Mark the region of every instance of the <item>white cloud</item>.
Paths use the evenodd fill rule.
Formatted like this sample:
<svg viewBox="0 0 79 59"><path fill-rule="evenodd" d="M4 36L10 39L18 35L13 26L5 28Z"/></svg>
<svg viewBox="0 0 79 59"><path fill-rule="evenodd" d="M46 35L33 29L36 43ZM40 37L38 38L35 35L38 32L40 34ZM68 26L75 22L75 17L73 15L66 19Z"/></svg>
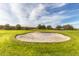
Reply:
<svg viewBox="0 0 79 59"><path fill-rule="evenodd" d="M20 22L21 15L20 4L15 4L17 3L13 4L10 4L11 10L14 15L18 18L17 21L19 19Z"/></svg>
<svg viewBox="0 0 79 59"><path fill-rule="evenodd" d="M40 4L33 5L29 4L31 5L26 4L28 5L21 4L17 4L15 3L11 4L13 3L9 4L11 13L9 13L5 10L4 9L8 7L3 7L5 8L1 7L4 5L0 5L0 24L4 24L8 23L13 24L19 24L29 26L37 26L39 24L43 24L55 26L61 23L62 20L68 18L73 17L71 16L64 15L62 14L68 12L64 10L63 10L57 13L55 13L52 15L46 15L44 14L48 13L45 9L46 5ZM61 4L57 3L59 4L53 4L53 8L64 7L62 6L67 5L65 3Z"/></svg>
<svg viewBox="0 0 79 59"><path fill-rule="evenodd" d="M42 8L40 4L37 8L36 7L35 9L36 5L32 5L28 4L30 5L26 4L28 5L22 4L12 3L14 4L11 3L10 5L12 13L13 13L16 18L17 16L18 24L30 26L30 22L35 18L36 20L37 15L40 13ZM38 10L40 11L37 11ZM30 21L30 19L31 19L31 20Z"/></svg>
<svg viewBox="0 0 79 59"><path fill-rule="evenodd" d="M66 5L66 3L53 3L55 4L51 4L52 7L50 8L57 8L62 7ZM49 6L50 6L50 5L49 5Z"/></svg>
<svg viewBox="0 0 79 59"><path fill-rule="evenodd" d="M45 12L46 14L47 12L46 13L45 8L46 6L42 4L40 4L35 8L34 8L30 14L29 19L29 21L30 19L33 27L33 24L37 25L38 24L42 24L51 23L56 25L57 24L60 22L61 22L62 19L67 17L60 15L62 14L66 11L61 11L53 15L46 16L44 15L39 18L37 18ZM65 5L66 4L55 4L55 7L61 7Z"/></svg>
<svg viewBox="0 0 79 59"><path fill-rule="evenodd" d="M56 14L58 15L46 16L41 17L39 21L37 22L41 24L52 25L54 27L57 25L59 25L63 19L70 18L72 16L67 16Z"/></svg>
<svg viewBox="0 0 79 59"><path fill-rule="evenodd" d="M11 9L12 12L17 19L15 20L18 20L17 24L26 25L24 24L28 25L30 23L26 21L28 14L25 10L24 12L21 7L24 7L20 4L14 3L16 4L12 3L14 4L11 3L10 5Z"/></svg>
<svg viewBox="0 0 79 59"><path fill-rule="evenodd" d="M66 3L60 3L55 6L57 7L62 7L66 5Z"/></svg>
<svg viewBox="0 0 79 59"><path fill-rule="evenodd" d="M12 18L10 16L10 14L7 14L10 12L9 7L9 5L7 4L0 4L0 24L6 24L12 21L11 20Z"/></svg>
<svg viewBox="0 0 79 59"><path fill-rule="evenodd" d="M61 11L53 15L48 15L50 16L44 15L42 16L42 14L47 13L45 10L45 8L46 6L42 4L36 4L38 5L30 10L30 6L29 9L27 6L26 9L28 10L24 11L21 10L22 8L21 9L22 5L20 4L10 4L12 12L15 14L19 21L18 23L22 24L23 25L32 26L36 26L38 24L49 24L53 26L57 25L58 24L62 21L62 19L68 18L69 16L68 17L63 15L60 14L62 14L66 12L67 11ZM53 5L56 9L57 7L61 7L67 4L55 4ZM26 16L28 16L29 15L28 19ZM25 12L27 11L30 13ZM23 8L25 8L24 6ZM40 15L41 17L39 17Z"/></svg>
<svg viewBox="0 0 79 59"><path fill-rule="evenodd" d="M44 9L44 6L41 4L40 4L35 8L33 9L29 16L29 20L36 20L39 15L41 14Z"/></svg>

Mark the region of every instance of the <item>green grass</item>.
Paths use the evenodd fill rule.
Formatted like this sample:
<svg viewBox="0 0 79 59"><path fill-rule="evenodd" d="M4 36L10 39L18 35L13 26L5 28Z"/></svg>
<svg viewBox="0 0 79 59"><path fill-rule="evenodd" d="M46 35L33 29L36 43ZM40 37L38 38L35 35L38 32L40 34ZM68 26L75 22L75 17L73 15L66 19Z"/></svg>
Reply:
<svg viewBox="0 0 79 59"><path fill-rule="evenodd" d="M46 55L50 56L54 56L52 55L57 56L79 56L79 30L65 30L61 31L55 30L38 30L37 31L46 32L54 32L61 33L65 35L67 35L71 37L71 40L69 41L58 43L36 43L22 42L15 39L15 37L17 34L21 34L31 32L33 32L37 30L1 30L0 31L0 55L3 56L48 56Z"/></svg>

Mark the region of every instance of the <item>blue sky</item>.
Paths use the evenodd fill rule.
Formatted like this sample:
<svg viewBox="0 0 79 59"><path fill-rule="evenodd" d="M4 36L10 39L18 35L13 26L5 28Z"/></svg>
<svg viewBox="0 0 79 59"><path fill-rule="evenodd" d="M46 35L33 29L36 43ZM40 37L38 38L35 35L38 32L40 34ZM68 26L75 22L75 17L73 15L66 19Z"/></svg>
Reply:
<svg viewBox="0 0 79 59"><path fill-rule="evenodd" d="M70 24L77 28L79 28L79 4L77 3L0 3L0 24L5 25L3 24L8 24L12 25L21 24L23 26L37 26L39 24L52 25L50 26L54 27L58 25L61 25Z"/></svg>

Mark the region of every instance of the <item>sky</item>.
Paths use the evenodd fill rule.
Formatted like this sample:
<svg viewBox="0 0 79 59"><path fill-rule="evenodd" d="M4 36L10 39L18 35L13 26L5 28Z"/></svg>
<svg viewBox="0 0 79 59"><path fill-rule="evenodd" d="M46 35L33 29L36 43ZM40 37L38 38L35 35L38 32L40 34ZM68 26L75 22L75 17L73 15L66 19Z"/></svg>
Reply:
<svg viewBox="0 0 79 59"><path fill-rule="evenodd" d="M39 24L43 24L47 26L47 25L51 25L52 27L56 27L58 25L64 25L69 24L75 27L75 28L79 28L79 4L77 3L0 3L0 23L1 25L8 24L12 25L21 24L23 26L27 26L34 27L38 25Z"/></svg>

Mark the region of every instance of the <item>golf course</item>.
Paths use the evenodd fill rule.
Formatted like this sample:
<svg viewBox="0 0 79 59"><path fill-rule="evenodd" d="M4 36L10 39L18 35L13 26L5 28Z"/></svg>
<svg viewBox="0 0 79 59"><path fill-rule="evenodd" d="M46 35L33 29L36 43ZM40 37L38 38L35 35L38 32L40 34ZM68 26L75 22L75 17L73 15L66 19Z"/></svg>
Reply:
<svg viewBox="0 0 79 59"><path fill-rule="evenodd" d="M0 56L79 56L79 3L0 3Z"/></svg>
<svg viewBox="0 0 79 59"><path fill-rule="evenodd" d="M78 38L79 34L79 30L0 30L0 56L79 56L79 36ZM37 32L35 31L39 32L37 31L41 32L45 32L58 33L65 35L70 37L70 40L63 42L51 42L49 43L45 42L47 43L43 42L29 42L21 41L16 39L16 36L22 34L26 34L32 32Z"/></svg>

